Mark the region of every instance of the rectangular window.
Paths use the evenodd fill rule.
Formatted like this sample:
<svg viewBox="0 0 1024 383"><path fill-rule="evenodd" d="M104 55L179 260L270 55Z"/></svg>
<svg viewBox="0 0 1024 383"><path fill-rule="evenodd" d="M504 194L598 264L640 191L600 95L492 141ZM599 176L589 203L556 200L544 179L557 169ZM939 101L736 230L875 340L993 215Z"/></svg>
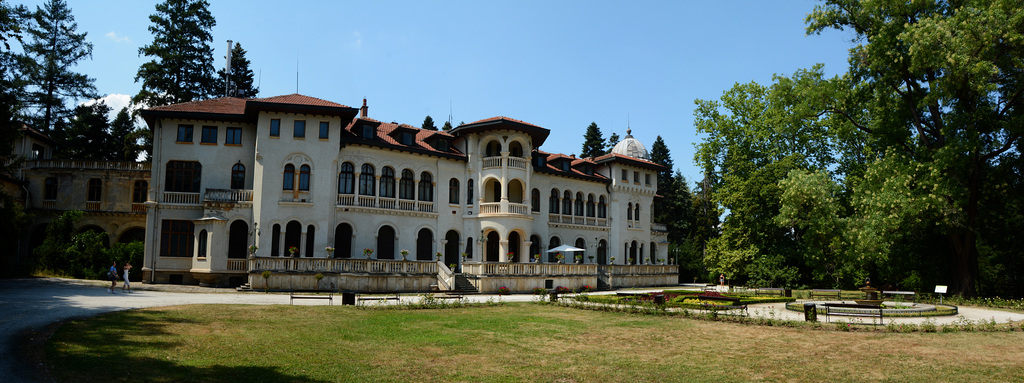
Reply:
<svg viewBox="0 0 1024 383"><path fill-rule="evenodd" d="M645 173L645 184L648 186L652 185L651 184L651 176L649 173Z"/></svg>
<svg viewBox="0 0 1024 383"><path fill-rule="evenodd" d="M144 180L135 181L133 189L133 203L142 203L146 202L147 198L148 188L148 182Z"/></svg>
<svg viewBox="0 0 1024 383"><path fill-rule="evenodd" d="M194 226L192 222L187 220L162 220L161 225L161 232L160 255L170 257L191 257L192 253L194 238Z"/></svg>
<svg viewBox="0 0 1024 383"><path fill-rule="evenodd" d="M165 173L165 191L172 192L185 192L198 193L200 188L201 173L202 167L199 162L191 161L168 161Z"/></svg>
<svg viewBox="0 0 1024 383"><path fill-rule="evenodd" d="M201 143L206 144L216 144L217 142L218 131L218 127L214 126L202 126L202 132Z"/></svg>
<svg viewBox="0 0 1024 383"><path fill-rule="evenodd" d="M362 131L362 137L365 139L370 139L374 138L374 127L369 125L364 125Z"/></svg>
<svg viewBox="0 0 1024 383"><path fill-rule="evenodd" d="M298 138L304 138L305 136L305 121L303 120L295 120L294 123L293 137Z"/></svg>
<svg viewBox="0 0 1024 383"><path fill-rule="evenodd" d="M325 122L321 121L319 125L319 138L324 139L328 139L329 137L329 122Z"/></svg>
<svg viewBox="0 0 1024 383"><path fill-rule="evenodd" d="M623 169L621 171L621 177L623 181L628 181L628 174L627 170Z"/></svg>
<svg viewBox="0 0 1024 383"><path fill-rule="evenodd" d="M88 188L87 201L94 202L101 201L102 195L102 180L98 178L94 178L89 180L88 184Z"/></svg>
<svg viewBox="0 0 1024 383"><path fill-rule="evenodd" d="M238 127L228 127L226 132L225 145L240 145L242 144L241 140L242 136L242 129Z"/></svg>
<svg viewBox="0 0 1024 383"><path fill-rule="evenodd" d="M58 180L54 177L49 177L45 179L44 192L44 200L52 201L56 200L57 194L58 184Z"/></svg>
<svg viewBox="0 0 1024 383"><path fill-rule="evenodd" d="M401 138L401 144L406 145L412 145L413 141L413 134L408 132L402 132L400 136Z"/></svg>
<svg viewBox="0 0 1024 383"><path fill-rule="evenodd" d="M635 171L633 173L633 179L634 183L640 184L639 183L639 173Z"/></svg>
<svg viewBox="0 0 1024 383"><path fill-rule="evenodd" d="M193 125L185 125L183 124L178 126L177 137L176 142L181 143L193 143Z"/></svg>
<svg viewBox="0 0 1024 383"><path fill-rule="evenodd" d="M279 137L280 135L280 119L271 119L270 122L270 136L273 137Z"/></svg>

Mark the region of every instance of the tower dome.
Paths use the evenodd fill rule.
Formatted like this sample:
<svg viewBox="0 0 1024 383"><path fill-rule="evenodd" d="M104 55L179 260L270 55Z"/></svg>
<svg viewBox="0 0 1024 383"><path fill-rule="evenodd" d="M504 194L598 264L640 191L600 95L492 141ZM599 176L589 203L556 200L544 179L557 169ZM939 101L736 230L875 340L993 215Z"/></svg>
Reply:
<svg viewBox="0 0 1024 383"><path fill-rule="evenodd" d="M650 159L649 153L642 143L631 135L631 129L627 129L627 133L625 137L612 148L612 153L648 160Z"/></svg>

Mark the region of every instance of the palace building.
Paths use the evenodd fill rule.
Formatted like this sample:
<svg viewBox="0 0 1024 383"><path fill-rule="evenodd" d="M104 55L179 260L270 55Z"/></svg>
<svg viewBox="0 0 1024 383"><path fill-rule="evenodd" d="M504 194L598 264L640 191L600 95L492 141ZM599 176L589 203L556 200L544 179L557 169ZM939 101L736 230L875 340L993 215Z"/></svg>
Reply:
<svg viewBox="0 0 1024 383"><path fill-rule="evenodd" d="M369 118L365 99L360 109L300 94L262 98L222 98L151 108L140 112L153 132L152 165L146 209L144 280L151 282L214 285L250 284L253 288L364 291L421 291L462 288L491 293L504 285L514 291L562 286L568 288L676 285L678 267L667 263L666 226L651 222L651 209L657 186L657 173L665 168L650 161L645 146L628 134L609 154L595 158L578 158L542 150L550 130L508 117L493 117L458 126L450 131L433 131ZM547 252L564 244L581 251Z"/></svg>

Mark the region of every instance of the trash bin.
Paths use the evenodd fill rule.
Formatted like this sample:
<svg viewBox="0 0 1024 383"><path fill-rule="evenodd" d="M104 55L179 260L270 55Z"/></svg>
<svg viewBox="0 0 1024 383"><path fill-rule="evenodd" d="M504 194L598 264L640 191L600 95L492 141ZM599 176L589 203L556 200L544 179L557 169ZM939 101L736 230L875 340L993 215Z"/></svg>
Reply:
<svg viewBox="0 0 1024 383"><path fill-rule="evenodd" d="M349 292L343 292L342 295L342 305L355 305L355 293Z"/></svg>
<svg viewBox="0 0 1024 383"><path fill-rule="evenodd" d="M804 307L805 321L812 322L817 322L816 303L804 303L803 306Z"/></svg>

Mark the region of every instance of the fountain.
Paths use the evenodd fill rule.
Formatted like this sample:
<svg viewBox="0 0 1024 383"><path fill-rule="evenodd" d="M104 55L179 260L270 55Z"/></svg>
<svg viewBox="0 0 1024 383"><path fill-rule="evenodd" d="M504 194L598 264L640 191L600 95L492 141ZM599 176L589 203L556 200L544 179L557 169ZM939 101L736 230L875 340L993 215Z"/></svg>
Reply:
<svg viewBox="0 0 1024 383"><path fill-rule="evenodd" d="M870 278L866 278L866 286L858 289L865 293L865 299L855 300L856 304L875 306L880 306L882 303L878 296L878 290L870 286Z"/></svg>

